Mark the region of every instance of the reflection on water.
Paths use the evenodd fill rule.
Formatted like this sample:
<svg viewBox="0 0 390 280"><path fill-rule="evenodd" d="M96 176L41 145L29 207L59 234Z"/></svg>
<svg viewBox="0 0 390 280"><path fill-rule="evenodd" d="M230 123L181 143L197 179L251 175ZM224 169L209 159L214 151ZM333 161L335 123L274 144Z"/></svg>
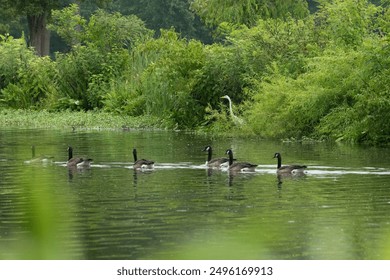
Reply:
<svg viewBox="0 0 390 280"><path fill-rule="evenodd" d="M86 132L4 129L0 133L0 245L2 258L145 259L377 259L390 258L390 159L382 156L389 153L389 149L355 147L329 144L301 144L260 141L256 139L223 139L215 142L206 137L185 133L139 131L135 132L95 131ZM210 143L214 147L214 156L223 156L227 147L232 147L238 160L246 160L259 164L255 172L233 173L223 169L210 169L205 166L205 156L201 149ZM303 176L277 176L273 155L275 151L282 151L288 163L303 162L309 167ZM67 169L66 164L67 155L66 148L71 144L82 154L87 154L95 159L90 169ZM151 155L156 162L153 170L132 170L132 149L136 145L144 154ZM47 163L30 162L32 144L39 152L52 156L53 160ZM31 251L46 246L41 255L30 255L20 246L14 245L22 243ZM35 248L29 240L38 240Z"/></svg>

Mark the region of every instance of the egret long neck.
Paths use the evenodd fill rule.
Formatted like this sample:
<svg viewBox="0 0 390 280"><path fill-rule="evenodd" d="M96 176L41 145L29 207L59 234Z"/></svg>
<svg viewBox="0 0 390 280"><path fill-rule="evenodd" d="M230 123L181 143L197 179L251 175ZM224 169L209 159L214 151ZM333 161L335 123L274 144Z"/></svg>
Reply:
<svg viewBox="0 0 390 280"><path fill-rule="evenodd" d="M230 113L233 117L234 116L232 108L232 103L230 98L228 99L229 103L229 107Z"/></svg>

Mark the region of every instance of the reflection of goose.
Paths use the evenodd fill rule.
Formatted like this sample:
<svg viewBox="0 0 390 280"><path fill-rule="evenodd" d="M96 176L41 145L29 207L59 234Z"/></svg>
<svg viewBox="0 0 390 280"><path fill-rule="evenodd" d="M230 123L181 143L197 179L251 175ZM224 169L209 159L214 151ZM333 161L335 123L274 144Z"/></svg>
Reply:
<svg viewBox="0 0 390 280"><path fill-rule="evenodd" d="M136 169L153 169L154 167L154 161L152 161L144 159L137 160L137 151L134 147L133 152L134 161L133 168Z"/></svg>
<svg viewBox="0 0 390 280"><path fill-rule="evenodd" d="M235 115L234 114L232 108L232 103L231 98L227 95L223 96L220 98L224 98L228 100L229 102L229 109L231 117L233 121L236 125L240 125L244 124L244 120Z"/></svg>
<svg viewBox="0 0 390 280"><path fill-rule="evenodd" d="M277 158L277 173L281 175L286 174L286 175L293 174L303 174L305 168L307 168L307 166L303 165L288 165L282 166L282 159L281 154L277 152L278 153L275 153L273 158Z"/></svg>
<svg viewBox="0 0 390 280"><path fill-rule="evenodd" d="M89 158L85 159L81 157L73 157L73 149L70 145L68 148L68 156L67 167L76 167L81 168L90 167L91 165L92 159Z"/></svg>
<svg viewBox="0 0 390 280"><path fill-rule="evenodd" d="M232 171L255 171L255 169L257 166L257 165L246 162L233 162L233 151L230 149L229 148L226 152L227 155L229 155L229 170Z"/></svg>
<svg viewBox="0 0 390 280"><path fill-rule="evenodd" d="M223 167L227 167L229 162L229 159L227 158L218 158L212 159L212 150L211 146L206 146L203 151L206 152L206 151L208 152L208 156L207 160L205 164L209 167L218 168Z"/></svg>

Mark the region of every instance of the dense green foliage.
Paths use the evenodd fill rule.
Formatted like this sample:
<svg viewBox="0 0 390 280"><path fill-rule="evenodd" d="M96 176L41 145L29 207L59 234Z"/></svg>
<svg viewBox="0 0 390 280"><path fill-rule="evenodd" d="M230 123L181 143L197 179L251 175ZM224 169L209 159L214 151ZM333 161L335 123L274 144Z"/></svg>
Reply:
<svg viewBox="0 0 390 280"><path fill-rule="evenodd" d="M112 0L110 7L111 10L119 11L125 15L134 14L143 20L148 28L153 29L158 37L161 29L169 29L173 27L180 32L181 36L188 39L191 38L199 40L205 43L210 43L212 40L210 33L210 29L206 27L200 19L190 8L191 0L122 0Z"/></svg>
<svg viewBox="0 0 390 280"><path fill-rule="evenodd" d="M382 1L382 5L374 5L365 0L320 1L315 13L302 12L303 2L292 10L284 5L267 17L259 5L268 1L239 1L234 3L252 3L250 24L239 20L226 22L230 8L216 18L200 5L203 1L194 1L194 9L199 10L200 16L213 24L219 23L219 43L205 45L199 41L184 39L173 29L162 30L156 38L140 18L98 10L87 19L81 16L76 5L54 12L50 28L61 36L69 46L70 52L56 54L55 58L38 57L24 44L24 40L2 35L0 39L0 101L3 107L57 110L99 110L131 116L148 116L161 119L165 128L198 129L217 132L227 132L233 128L237 132L277 138L301 138L306 137L378 144L388 142L390 137L390 75L389 30L390 14L389 1ZM219 98L226 94L232 98L234 113L244 118L245 124L240 127L234 126L228 112L228 104Z"/></svg>
<svg viewBox="0 0 390 280"><path fill-rule="evenodd" d="M255 25L257 20L261 18L285 18L288 14L298 18L307 16L309 12L307 8L308 4L306 0L275 0L271 1L267 0L194 0L192 3L192 7L202 18L208 25L218 25L224 22L228 22L234 24L245 24L249 26Z"/></svg>
<svg viewBox="0 0 390 280"><path fill-rule="evenodd" d="M387 143L390 136L389 113L389 48L388 25L383 23L389 20L389 11L368 4L364 1L359 1L358 5L353 1L334 1L334 4L325 4L314 18L316 31L312 33L317 41L315 51L311 50L314 45L305 39L306 48L310 50L309 55L305 54L303 59L302 72L297 77L286 74L284 67L287 63L279 65L280 59L274 60L274 68L268 78L257 84L253 94L255 103L247 112L250 123L255 132L266 137L293 137L300 138L304 136L324 137L355 142ZM300 57L296 51L294 58ZM267 120L272 117L272 124ZM351 26L350 22L356 23Z"/></svg>

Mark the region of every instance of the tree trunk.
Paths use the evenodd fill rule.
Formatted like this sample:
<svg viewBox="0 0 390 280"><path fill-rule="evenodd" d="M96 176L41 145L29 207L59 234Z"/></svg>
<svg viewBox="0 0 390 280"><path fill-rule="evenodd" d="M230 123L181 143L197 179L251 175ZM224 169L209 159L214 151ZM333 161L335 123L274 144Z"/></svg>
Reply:
<svg viewBox="0 0 390 280"><path fill-rule="evenodd" d="M50 31L46 28L47 18L48 13L44 12L43 14L37 15L27 15L28 26L29 30L29 46L33 47L39 56L44 56L49 55L50 47Z"/></svg>

